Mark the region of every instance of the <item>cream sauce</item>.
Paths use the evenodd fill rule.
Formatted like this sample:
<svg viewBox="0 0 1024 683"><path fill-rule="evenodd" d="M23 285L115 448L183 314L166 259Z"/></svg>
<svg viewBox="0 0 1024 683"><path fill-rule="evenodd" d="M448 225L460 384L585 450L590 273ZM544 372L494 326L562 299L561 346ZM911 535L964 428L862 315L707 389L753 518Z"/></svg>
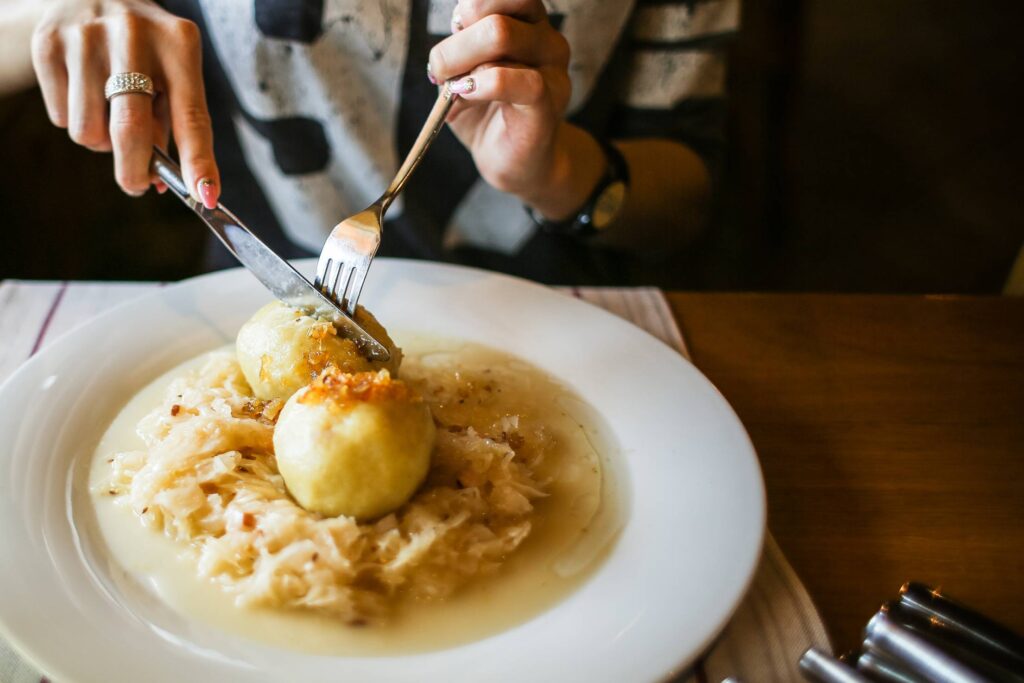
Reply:
<svg viewBox="0 0 1024 683"><path fill-rule="evenodd" d="M95 451L90 474L91 496L101 534L113 558L136 581L181 615L245 637L281 647L322 654L369 656L405 654L446 648L486 637L529 620L567 596L593 572L614 542L623 521L621 495L609 474L609 454L597 418L585 402L540 370L512 356L477 345L406 335L402 340L406 356L400 375L415 385L441 373L459 372L481 390L491 376L500 390L474 409L474 402L448 410L469 424L527 411L543 420L545 430L558 444L539 472L541 480L550 479L549 496L536 502L531 534L494 576L475 580L442 602L404 601L388 624L353 628L326 616L295 610L239 608L216 584L196 578L195 562L187 548L143 526L132 510L104 494L111 454L144 447L134 428L142 417L159 405L170 381L203 363L205 356L190 360L154 381L129 401L110 426Z"/></svg>

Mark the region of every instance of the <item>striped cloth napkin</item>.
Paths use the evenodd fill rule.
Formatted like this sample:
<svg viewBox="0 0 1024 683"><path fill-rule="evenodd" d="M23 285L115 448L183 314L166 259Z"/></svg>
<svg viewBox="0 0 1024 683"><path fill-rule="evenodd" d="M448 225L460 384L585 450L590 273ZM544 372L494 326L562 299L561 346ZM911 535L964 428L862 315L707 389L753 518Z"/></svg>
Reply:
<svg viewBox="0 0 1024 683"><path fill-rule="evenodd" d="M748 683L787 683L801 679L796 663L803 651L812 646L832 652L824 626L806 591L771 535L767 535L760 564L750 589L725 630L691 670L675 679L675 683L716 683L730 677ZM0 383L24 361L62 333L114 305L153 290L160 285L152 283L66 283L5 281L0 284ZM566 288L563 292L605 309L641 327L689 359L688 349L662 292L653 288ZM48 680L29 665L0 638L0 683L44 683Z"/></svg>

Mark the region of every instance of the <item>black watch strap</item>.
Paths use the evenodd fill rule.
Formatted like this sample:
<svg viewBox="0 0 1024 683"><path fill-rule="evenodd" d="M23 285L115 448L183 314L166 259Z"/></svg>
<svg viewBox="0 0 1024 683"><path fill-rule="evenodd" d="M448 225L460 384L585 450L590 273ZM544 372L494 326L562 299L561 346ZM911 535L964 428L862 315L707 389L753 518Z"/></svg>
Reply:
<svg viewBox="0 0 1024 683"><path fill-rule="evenodd" d="M569 235L577 237L587 237L598 233L611 222L624 200L629 184L629 172L627 163L621 152L612 144L606 141L598 140L607 161L605 172L581 208L567 219L560 221L551 221L529 206L525 207L526 211L535 224L546 232Z"/></svg>

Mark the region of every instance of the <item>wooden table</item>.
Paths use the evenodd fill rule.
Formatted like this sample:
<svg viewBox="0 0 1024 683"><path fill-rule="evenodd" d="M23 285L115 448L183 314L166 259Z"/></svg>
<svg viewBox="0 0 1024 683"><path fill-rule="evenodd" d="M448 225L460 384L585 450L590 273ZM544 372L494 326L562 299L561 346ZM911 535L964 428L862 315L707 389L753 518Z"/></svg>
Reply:
<svg viewBox="0 0 1024 683"><path fill-rule="evenodd" d="M998 298L708 294L673 294L669 297L698 367L719 387L745 423L760 456L768 493L769 526L820 609L838 652L852 648L871 613L908 578L941 585L946 591L1024 633L1024 299Z"/></svg>

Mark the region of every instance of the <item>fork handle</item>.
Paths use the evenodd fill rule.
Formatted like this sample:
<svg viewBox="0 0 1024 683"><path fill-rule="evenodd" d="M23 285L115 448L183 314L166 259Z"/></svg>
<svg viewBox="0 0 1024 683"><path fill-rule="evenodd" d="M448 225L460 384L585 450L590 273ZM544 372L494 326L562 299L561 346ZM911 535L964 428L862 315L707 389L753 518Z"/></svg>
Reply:
<svg viewBox="0 0 1024 683"><path fill-rule="evenodd" d="M447 116L457 96L451 92L448 84L446 83L431 110L420 132L393 180L390 185L378 201L381 206L381 215L385 212L395 198L402 190L410 177L422 160L427 150L443 127Z"/></svg>

